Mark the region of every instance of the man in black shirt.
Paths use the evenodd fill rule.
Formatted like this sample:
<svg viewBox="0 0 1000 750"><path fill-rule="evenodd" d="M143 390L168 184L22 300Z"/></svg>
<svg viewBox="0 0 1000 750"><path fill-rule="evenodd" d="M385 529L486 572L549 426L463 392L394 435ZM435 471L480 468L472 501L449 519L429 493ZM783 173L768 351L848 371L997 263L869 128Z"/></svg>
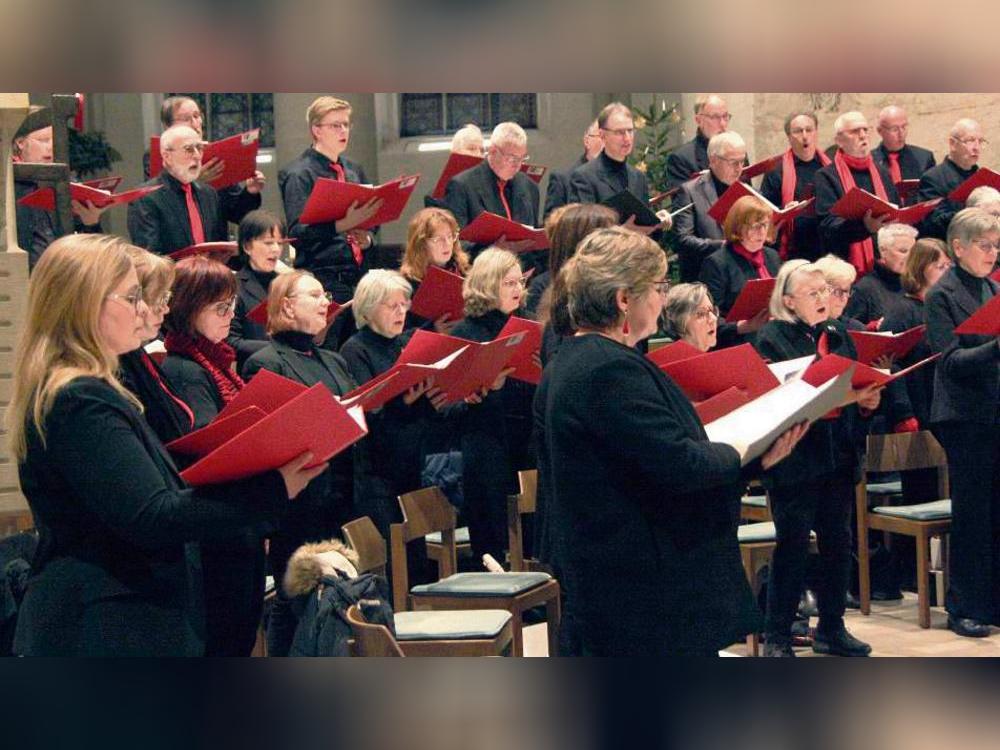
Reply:
<svg viewBox="0 0 1000 750"><path fill-rule="evenodd" d="M936 165L934 154L930 150L917 146L907 144L908 118L905 108L895 105L891 105L882 109L878 116L877 131L882 139L880 145L872 151L872 156L878 164L887 170L895 185L902 180L918 179L929 169Z"/></svg>
<svg viewBox="0 0 1000 750"><path fill-rule="evenodd" d="M727 130L731 117L725 100L714 94L698 96L694 106L695 120L697 127L695 138L679 147L667 156L667 189L674 188L689 180L709 167L708 144L712 137Z"/></svg>
<svg viewBox="0 0 1000 750"><path fill-rule="evenodd" d="M921 236L928 236L945 240L949 223L954 215L965 206L961 203L947 199L948 194L977 171L982 148L987 143L980 125L974 119L962 118L955 123L949 134L949 153L942 163L928 170L921 178L918 199L922 201L940 197L945 198L921 224L920 229Z"/></svg>
<svg viewBox="0 0 1000 750"><path fill-rule="evenodd" d="M583 136L583 153L570 168L562 172L554 172L550 173L546 194L543 218L548 216L551 211L570 202L570 180L572 172L577 168L589 162L597 157L603 149L603 143L600 128L596 119L587 128Z"/></svg>
<svg viewBox="0 0 1000 750"><path fill-rule="evenodd" d="M739 134L727 131L715 135L708 144L708 171L683 183L673 199L672 210L676 215L674 222L675 244L679 257L681 282L693 282L698 280L702 262L709 255L725 245L725 237L721 226L707 212L732 183L738 180L746 157L745 143ZM677 213L683 207L693 204L693 208Z"/></svg>

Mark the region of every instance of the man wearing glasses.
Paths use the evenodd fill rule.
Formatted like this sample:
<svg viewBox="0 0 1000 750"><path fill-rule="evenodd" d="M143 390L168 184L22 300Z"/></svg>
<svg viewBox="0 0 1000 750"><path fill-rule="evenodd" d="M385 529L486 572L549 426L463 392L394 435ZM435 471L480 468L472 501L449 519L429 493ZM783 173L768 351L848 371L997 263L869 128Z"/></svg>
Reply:
<svg viewBox="0 0 1000 750"><path fill-rule="evenodd" d="M221 210L219 196L215 188L197 181L202 169L203 144L201 134L187 125L177 125L167 129L161 136L160 143L163 169L159 175L145 184L163 186L158 190L129 204L127 219L128 231L133 243L161 255L166 255L194 244L228 240L227 225Z"/></svg>
<svg viewBox="0 0 1000 750"><path fill-rule="evenodd" d="M588 126L583 136L583 153L571 167L563 172L552 172L549 177L543 214L543 218L548 216L551 211L570 202L570 180L573 170L595 159L601 152L604 146L598 121L594 120Z"/></svg>
<svg viewBox="0 0 1000 750"><path fill-rule="evenodd" d="M878 116L877 131L882 140L879 146L873 150L872 156L878 164L887 170L893 182L898 185L901 180L919 179L926 171L935 166L936 162L934 155L930 150L907 143L908 125L908 116L906 110L899 106L891 105L882 109Z"/></svg>
<svg viewBox="0 0 1000 750"><path fill-rule="evenodd" d="M700 95L694 105L695 120L697 127L695 138L679 147L667 156L667 169L668 189L678 186L692 179L696 174L709 168L708 143L715 135L727 131L731 118L726 101L716 94Z"/></svg>
<svg viewBox="0 0 1000 750"><path fill-rule="evenodd" d="M945 198L921 224L921 235L945 240L949 224L953 216L965 206L961 203L949 200L946 196L978 170L978 164L982 151L988 144L981 127L975 120L964 118L956 122L949 133L948 146L949 152L942 163L925 172L921 178L918 199L922 201L938 197Z"/></svg>
<svg viewBox="0 0 1000 750"><path fill-rule="evenodd" d="M532 227L538 226L540 195L537 185L519 169L529 159L526 132L516 122L504 122L497 125L492 132L486 158L478 165L456 175L447 183L444 201L461 228L473 221L480 213L489 212ZM520 242L497 242L493 245L519 253L532 243L527 240ZM485 246L475 244L469 248L470 257L474 259ZM534 264L534 254L524 260Z"/></svg>

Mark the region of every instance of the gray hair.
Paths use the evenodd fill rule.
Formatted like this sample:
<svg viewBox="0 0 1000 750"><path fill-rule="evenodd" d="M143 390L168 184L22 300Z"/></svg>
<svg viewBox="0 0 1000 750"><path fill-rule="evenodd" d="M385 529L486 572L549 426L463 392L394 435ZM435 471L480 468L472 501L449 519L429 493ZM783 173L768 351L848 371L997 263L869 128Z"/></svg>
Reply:
<svg viewBox="0 0 1000 750"><path fill-rule="evenodd" d="M692 315L706 298L711 301L711 296L706 285L700 282L684 283L671 287L664 302L663 316L664 328L668 336L675 340L681 340L686 334L689 321Z"/></svg>
<svg viewBox="0 0 1000 750"><path fill-rule="evenodd" d="M724 131L713 136L708 143L707 151L708 157L717 157L727 148L735 150L739 150L746 151L746 145L744 139L737 133L733 131Z"/></svg>
<svg viewBox="0 0 1000 750"><path fill-rule="evenodd" d="M918 235L917 229L908 225L897 223L883 225L878 231L877 236L878 247L893 247L899 240L904 239L915 241Z"/></svg>
<svg viewBox="0 0 1000 750"><path fill-rule="evenodd" d="M516 146L526 146L527 142L527 135L523 128L515 122L500 122L493 130L490 137L490 142L491 146L499 146L504 144L508 144Z"/></svg>
<svg viewBox="0 0 1000 750"><path fill-rule="evenodd" d="M451 144L451 152L459 151L466 152L474 145L481 149L483 142L483 134L479 127L475 124L469 123L457 130L453 136Z"/></svg>
<svg viewBox="0 0 1000 750"><path fill-rule="evenodd" d="M176 143L183 138L193 135L200 141L202 139L194 129L187 125L182 124L172 126L163 132L160 137L160 148L161 152L169 150L175 147Z"/></svg>
<svg viewBox="0 0 1000 750"><path fill-rule="evenodd" d="M849 111L838 116L834 122L834 132L835 136L840 134L845 128L847 122L851 120L861 120L867 123L867 119L863 113L858 111Z"/></svg>
<svg viewBox="0 0 1000 750"><path fill-rule="evenodd" d="M956 121L949 132L949 137L958 139L964 132L981 129L979 124L976 120L969 118L962 118Z"/></svg>
<svg viewBox="0 0 1000 750"><path fill-rule="evenodd" d="M985 185L983 185L974 189L969 195L965 204L965 208L981 207L985 204L1000 202L1000 192L995 188Z"/></svg>
<svg viewBox="0 0 1000 750"><path fill-rule="evenodd" d="M408 300L413 291L409 282L397 271L385 269L374 269L367 272L361 279L356 288L352 304L352 312L359 329L371 325L372 313L376 306L381 305L394 291L402 291Z"/></svg>
<svg viewBox="0 0 1000 750"><path fill-rule="evenodd" d="M947 234L947 243L949 255L955 260L954 247L953 242L957 241L962 245L966 245L990 232L1000 232L1000 218L999 218L980 208L965 208L954 215L948 227Z"/></svg>
<svg viewBox="0 0 1000 750"><path fill-rule="evenodd" d="M814 262L814 266L821 270L828 282L833 281L843 283L849 286L853 284L857 277L857 269L851 264L836 255L828 254Z"/></svg>
<svg viewBox="0 0 1000 750"><path fill-rule="evenodd" d="M797 322L797 317L784 303L783 297L792 294L804 276L811 274L817 274L826 279L822 269L815 264L803 259L795 259L786 262L782 265L776 278L776 283L769 302L769 312L772 319L780 320L791 323Z"/></svg>

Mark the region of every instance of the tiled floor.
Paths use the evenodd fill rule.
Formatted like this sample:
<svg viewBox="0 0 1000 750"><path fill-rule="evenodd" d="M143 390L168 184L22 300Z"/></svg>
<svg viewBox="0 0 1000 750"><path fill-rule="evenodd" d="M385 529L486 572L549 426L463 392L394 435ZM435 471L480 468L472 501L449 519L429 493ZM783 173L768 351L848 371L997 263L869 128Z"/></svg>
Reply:
<svg viewBox="0 0 1000 750"><path fill-rule="evenodd" d="M945 656L981 656L1000 657L1000 629L994 628L992 637L982 639L973 639L957 636L946 628L946 615L943 608L931 608L931 628L925 631L917 625L917 603L915 594L906 593L902 602L872 602L872 615L865 617L856 610L848 610L846 618L848 629L857 637L871 644L873 648L873 656L891 657L906 656L930 657ZM546 625L542 623L525 628L525 656L547 656ZM727 655L746 656L746 648L742 643L727 649ZM798 656L815 656L810 649L797 649Z"/></svg>

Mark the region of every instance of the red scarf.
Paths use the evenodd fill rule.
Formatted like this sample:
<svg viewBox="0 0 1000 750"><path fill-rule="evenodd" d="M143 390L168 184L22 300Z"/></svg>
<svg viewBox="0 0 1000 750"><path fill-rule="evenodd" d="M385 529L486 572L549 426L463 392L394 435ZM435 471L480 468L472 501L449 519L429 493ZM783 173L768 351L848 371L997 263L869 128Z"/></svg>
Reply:
<svg viewBox="0 0 1000 750"><path fill-rule="evenodd" d="M845 194L852 188L857 187L851 169L859 170L867 169L870 174L875 194L884 201L888 201L888 197L876 164L870 155L862 159L846 155L842 150L838 149L834 158L834 163ZM849 244L848 260L857 270L859 278L872 271L874 267L874 241L870 238Z"/></svg>
<svg viewBox="0 0 1000 750"><path fill-rule="evenodd" d="M346 238L351 250L353 258L357 266L361 267L363 259L363 252L359 242L354 235L348 232ZM337 181L342 182L347 182L346 175L343 165L338 162L330 162L330 168L335 174Z"/></svg>
<svg viewBox="0 0 1000 750"><path fill-rule="evenodd" d="M759 251L752 253L745 248L741 243L736 242L731 245L732 251L737 255L747 260L754 268L758 279L771 279L772 275L767 268L765 261L766 260L763 246Z"/></svg>
<svg viewBox="0 0 1000 750"><path fill-rule="evenodd" d="M213 344L202 336L192 337L182 333L172 332L165 337L164 345L168 353L186 355L209 373L224 403L229 403L246 383L232 369L236 357L234 349L224 342Z"/></svg>
<svg viewBox="0 0 1000 750"><path fill-rule="evenodd" d="M794 199L797 182L797 177L795 166L794 152L790 147L782 157L781 205L782 208ZM779 254L783 262L788 259L788 255L792 247L793 226L788 226L781 233L779 248ZM831 161L823 151L817 149L815 158L818 157L822 166L830 165Z"/></svg>

